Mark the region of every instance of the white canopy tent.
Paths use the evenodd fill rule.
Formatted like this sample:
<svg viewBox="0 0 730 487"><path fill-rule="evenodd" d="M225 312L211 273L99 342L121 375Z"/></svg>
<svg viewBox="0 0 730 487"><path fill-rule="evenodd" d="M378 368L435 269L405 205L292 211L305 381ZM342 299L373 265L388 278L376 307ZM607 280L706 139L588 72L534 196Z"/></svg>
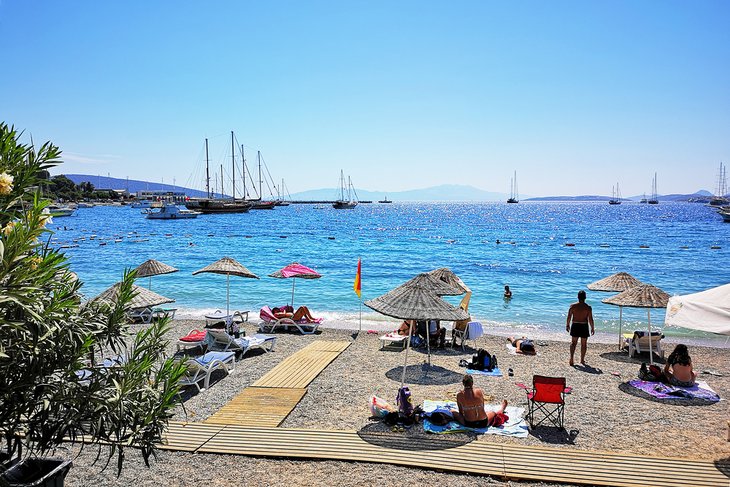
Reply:
<svg viewBox="0 0 730 487"><path fill-rule="evenodd" d="M721 286L697 293L680 296L674 296L669 299L666 312L665 325L676 326L719 334L730 335L730 283Z"/></svg>

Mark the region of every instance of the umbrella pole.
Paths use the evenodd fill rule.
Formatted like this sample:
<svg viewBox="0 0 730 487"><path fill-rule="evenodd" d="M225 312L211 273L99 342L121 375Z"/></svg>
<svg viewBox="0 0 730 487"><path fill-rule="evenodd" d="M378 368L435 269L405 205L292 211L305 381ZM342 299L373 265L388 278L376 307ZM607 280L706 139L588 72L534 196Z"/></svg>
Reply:
<svg viewBox="0 0 730 487"><path fill-rule="evenodd" d="M294 299L294 293L295 287L296 277L293 277L292 280L292 292L291 305L293 309Z"/></svg>
<svg viewBox="0 0 730 487"><path fill-rule="evenodd" d="M359 308L359 330L358 334L362 332L362 299L360 299Z"/></svg>
<svg viewBox="0 0 730 487"><path fill-rule="evenodd" d="M429 366L431 365L430 344L430 322L428 319L426 322L427 348L428 364Z"/></svg>
<svg viewBox="0 0 730 487"><path fill-rule="evenodd" d="M653 364L653 355L652 342L651 327L651 323L650 312L651 308L647 308L648 318L648 326L649 342L649 346L650 364Z"/></svg>
<svg viewBox="0 0 730 487"><path fill-rule="evenodd" d="M622 331L622 308L621 306L619 307L620 311L620 322L618 339L619 341L619 350L620 352L623 348Z"/></svg>
<svg viewBox="0 0 730 487"><path fill-rule="evenodd" d="M227 305L226 314L227 316L230 315L230 308L229 304L230 298L230 274L226 274L227 276Z"/></svg>
<svg viewBox="0 0 730 487"><path fill-rule="evenodd" d="M408 362L408 354L410 346L411 339L413 326L411 322L412 321L408 321L409 326L409 330L408 339L406 348L405 361L403 369L401 383L400 387L402 388L404 385L406 373L406 370Z"/></svg>

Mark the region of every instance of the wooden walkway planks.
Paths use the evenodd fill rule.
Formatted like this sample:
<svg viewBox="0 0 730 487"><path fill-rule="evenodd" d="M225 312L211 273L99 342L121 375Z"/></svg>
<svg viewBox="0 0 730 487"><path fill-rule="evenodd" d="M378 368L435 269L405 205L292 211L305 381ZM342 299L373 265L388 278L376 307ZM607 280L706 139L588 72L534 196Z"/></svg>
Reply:
<svg viewBox="0 0 730 487"><path fill-rule="evenodd" d="M175 436L176 432L184 432L199 439L210 435L195 452L236 454L256 456L357 461L400 465L448 471L488 475L500 478L625 487L672 487L679 485L726 487L730 484L730 479L721 473L712 462L672 458L634 457L614 453L490 443L479 441L446 450L414 450L407 437L403 436L402 449L387 448L366 442L354 431L331 431L229 426L218 429L204 429L205 425L194 422L183 427L173 423L167 439Z"/></svg>
<svg viewBox="0 0 730 487"><path fill-rule="evenodd" d="M313 380L343 351L351 344L347 341L321 341L319 339L288 357L262 377L251 385L255 387L305 388Z"/></svg>
<svg viewBox="0 0 730 487"><path fill-rule="evenodd" d="M248 387L214 414L204 421L207 424L240 425L274 427L279 426L300 401L307 391L303 388L272 388Z"/></svg>

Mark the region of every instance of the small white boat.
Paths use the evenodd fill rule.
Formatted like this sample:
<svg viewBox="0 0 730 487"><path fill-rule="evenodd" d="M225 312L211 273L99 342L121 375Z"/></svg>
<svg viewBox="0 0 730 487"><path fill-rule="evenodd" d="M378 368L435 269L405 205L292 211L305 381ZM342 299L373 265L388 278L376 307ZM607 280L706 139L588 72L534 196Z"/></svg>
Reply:
<svg viewBox="0 0 730 487"><path fill-rule="evenodd" d="M131 204L132 209L133 208L150 208L152 204L152 200L142 199L144 200L139 200Z"/></svg>
<svg viewBox="0 0 730 487"><path fill-rule="evenodd" d="M151 219L185 219L195 218L202 213L187 209L183 209L175 205L166 204L158 209L153 209L146 214L146 218Z"/></svg>
<svg viewBox="0 0 730 487"><path fill-rule="evenodd" d="M80 202L77 204L77 208L93 208L95 205L93 203L87 202Z"/></svg>
<svg viewBox="0 0 730 487"><path fill-rule="evenodd" d="M72 216L76 209L72 207L68 206L56 205L50 205L46 207L45 211L53 217L63 217Z"/></svg>

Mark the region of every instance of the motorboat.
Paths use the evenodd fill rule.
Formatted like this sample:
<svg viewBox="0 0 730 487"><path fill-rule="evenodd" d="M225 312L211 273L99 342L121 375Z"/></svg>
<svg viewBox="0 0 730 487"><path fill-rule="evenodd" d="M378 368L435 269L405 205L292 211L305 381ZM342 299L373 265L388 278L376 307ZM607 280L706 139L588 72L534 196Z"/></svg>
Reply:
<svg viewBox="0 0 730 487"><path fill-rule="evenodd" d="M151 210L146 214L146 218L151 219L185 219L195 218L202 213L195 211L181 208L176 205L170 204L165 204L158 209Z"/></svg>
<svg viewBox="0 0 730 487"><path fill-rule="evenodd" d="M69 206L57 205L53 204L55 205L50 205L46 207L47 213L54 217L64 217L73 216L76 210L76 208Z"/></svg>
<svg viewBox="0 0 730 487"><path fill-rule="evenodd" d="M152 204L152 201L147 199L144 199L133 202L131 205L132 208L138 208L136 209L143 208L150 208Z"/></svg>

